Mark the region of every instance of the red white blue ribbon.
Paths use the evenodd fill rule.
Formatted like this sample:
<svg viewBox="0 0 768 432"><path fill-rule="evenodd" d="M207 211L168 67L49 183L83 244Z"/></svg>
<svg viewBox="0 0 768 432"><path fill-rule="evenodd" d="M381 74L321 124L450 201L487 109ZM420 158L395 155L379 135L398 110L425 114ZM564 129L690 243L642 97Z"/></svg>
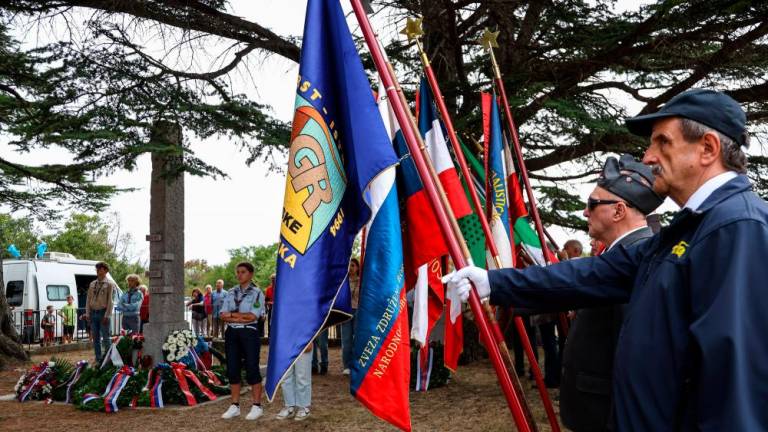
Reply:
<svg viewBox="0 0 768 432"><path fill-rule="evenodd" d="M105 410L108 413L118 412L117 399L129 380L134 374L134 369L129 366L123 366L110 381L103 395Z"/></svg>
<svg viewBox="0 0 768 432"><path fill-rule="evenodd" d="M39 381L48 371L50 367L48 363L44 361L44 367L42 363L41 364L42 368L37 374L34 379L27 387L18 397L19 402L24 402L29 395L36 386Z"/></svg>
<svg viewBox="0 0 768 432"><path fill-rule="evenodd" d="M92 393L88 393L84 395L82 403L84 405L93 400L102 398L97 394Z"/></svg>
<svg viewBox="0 0 768 432"><path fill-rule="evenodd" d="M198 370L207 377L208 383L212 385L221 385L221 383L217 376L211 371L207 369L204 363L197 353L194 348L190 348L190 354Z"/></svg>
<svg viewBox="0 0 768 432"><path fill-rule="evenodd" d="M71 393L72 387L76 384L80 377L83 370L88 366L88 362L85 360L80 360L76 365L76 367L72 375L66 383L66 396L65 403L72 403L72 397Z"/></svg>
<svg viewBox="0 0 768 432"><path fill-rule="evenodd" d="M153 408L163 408L164 406L162 392L163 379L161 374L157 374L154 385L152 387L150 394L150 406Z"/></svg>

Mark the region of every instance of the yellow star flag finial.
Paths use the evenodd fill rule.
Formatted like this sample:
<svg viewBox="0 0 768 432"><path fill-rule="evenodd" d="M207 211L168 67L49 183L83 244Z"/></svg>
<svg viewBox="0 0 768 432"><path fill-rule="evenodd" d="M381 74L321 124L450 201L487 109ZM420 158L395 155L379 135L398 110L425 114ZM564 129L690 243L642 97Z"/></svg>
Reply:
<svg viewBox="0 0 768 432"><path fill-rule="evenodd" d="M399 32L407 37L409 41L416 39L423 35L422 26L422 18L407 18L406 26Z"/></svg>
<svg viewBox="0 0 768 432"><path fill-rule="evenodd" d="M486 27L478 40L478 44L489 50L493 48L498 48L499 46L497 40L500 31L492 32Z"/></svg>

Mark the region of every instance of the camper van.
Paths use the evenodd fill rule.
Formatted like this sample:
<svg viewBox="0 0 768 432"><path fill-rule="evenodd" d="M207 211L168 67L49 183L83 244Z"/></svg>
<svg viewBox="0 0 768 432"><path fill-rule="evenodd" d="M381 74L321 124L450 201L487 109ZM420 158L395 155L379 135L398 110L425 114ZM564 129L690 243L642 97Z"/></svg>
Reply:
<svg viewBox="0 0 768 432"><path fill-rule="evenodd" d="M80 317L84 312L89 284L96 279L95 261L77 259L71 254L56 252L47 252L42 259L12 259L3 261L3 279L5 283L5 294L14 318L14 323L24 343L33 343L41 338L40 322L47 306L51 305L57 311L67 303L66 299L68 295L72 295ZM57 320L55 336L60 337L62 333L61 320ZM115 305L122 292L119 287L113 294ZM78 320L77 329L85 330L85 321ZM114 331L115 323L110 326ZM108 279L113 280L109 274Z"/></svg>

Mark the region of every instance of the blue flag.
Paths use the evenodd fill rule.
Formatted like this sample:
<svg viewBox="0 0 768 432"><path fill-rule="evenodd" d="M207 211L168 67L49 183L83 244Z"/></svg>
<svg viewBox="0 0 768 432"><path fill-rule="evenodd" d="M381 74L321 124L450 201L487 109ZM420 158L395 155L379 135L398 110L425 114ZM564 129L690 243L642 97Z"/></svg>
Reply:
<svg viewBox="0 0 768 432"><path fill-rule="evenodd" d="M496 100L488 93L481 94L484 128L484 139L486 158L485 162L487 207L486 211L492 235L498 250L501 263L503 267L513 267L515 262L510 233L508 202L507 177L505 170L505 158L501 122L501 118Z"/></svg>
<svg viewBox="0 0 768 432"><path fill-rule="evenodd" d="M277 267L266 389L267 397L271 401L283 376L322 328L349 318L351 309L347 272L354 238L371 216L371 211L363 198L366 187L384 169L396 163L397 159L376 106L370 86L338 0L308 0L289 156Z"/></svg>

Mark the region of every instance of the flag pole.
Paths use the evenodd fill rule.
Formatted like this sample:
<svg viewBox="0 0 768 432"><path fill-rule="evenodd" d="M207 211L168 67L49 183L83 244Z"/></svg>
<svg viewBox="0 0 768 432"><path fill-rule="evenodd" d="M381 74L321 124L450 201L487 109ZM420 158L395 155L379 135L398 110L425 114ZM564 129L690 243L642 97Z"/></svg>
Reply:
<svg viewBox="0 0 768 432"><path fill-rule="evenodd" d="M487 49L490 54L493 67L494 77L501 99L501 103L504 107L504 112L508 122L517 161L531 208L531 212L542 249L545 263L550 264L551 260L548 251L544 229L536 202L533 195L533 191L520 147L520 142L507 98L507 93L501 78L501 72L492 48L499 47L496 38L499 32L491 33L487 28L480 39L480 45ZM534 367L533 373L539 393L551 427L554 432L560 432L560 426L542 376L540 367ZM515 327L521 336L520 341L523 345L529 363L538 365L530 339L522 337L526 332L522 317L514 317ZM561 322L565 315L560 313Z"/></svg>
<svg viewBox="0 0 768 432"><path fill-rule="evenodd" d="M436 104L446 127L449 139L459 164L462 175L468 182L470 197L477 212L486 240L487 246L496 268L503 268L497 247L493 239L488 222L483 213L479 197L474 187L470 184L471 178L470 172L449 113L429 60L418 38L421 33L421 19L413 19L409 18L406 27L401 33L406 35L409 40L414 40L418 49L431 90ZM484 309L487 318L493 328L503 356L511 371L514 371L514 364L502 332L491 306L484 302ZM471 255L462 242L462 251L467 258ZM520 398L525 402L524 393L520 387ZM453 224L455 232L460 233L458 226ZM527 414L531 417L527 404L523 404L527 409ZM516 385L519 386L519 381L515 380Z"/></svg>
<svg viewBox="0 0 768 432"><path fill-rule="evenodd" d="M498 345L501 356L507 368L514 389L521 404L528 423L532 431L538 431L537 426L526 400L524 391L518 377L514 372L514 364L502 332L496 319L494 311L487 302L481 301L483 311ZM437 174L420 133L416 133L417 143L429 174L433 179L441 205L446 209L446 216L450 222L450 226L458 240L463 255L466 261L471 264L471 256L449 201ZM409 108L403 90L395 79L396 91L409 119L414 132L418 130L416 121ZM391 63L384 59L391 76L395 77L395 73Z"/></svg>
<svg viewBox="0 0 768 432"><path fill-rule="evenodd" d="M511 111L502 79L500 70L494 54L493 47L498 47L496 40L498 32L493 33L486 29L482 37L483 42L481 44L485 46L490 54L494 75L494 81L499 92L513 143L515 152L515 155L531 208L531 215L534 219L534 223L542 248L544 259L547 264L551 264L551 258L548 253L546 238L538 210L521 150L518 133Z"/></svg>
<svg viewBox="0 0 768 432"><path fill-rule="evenodd" d="M538 209L533 193L528 174L522 154L522 151L517 130L508 100L505 87L502 79L500 70L492 47L499 47L495 39L498 35L498 31L494 33L486 29L483 34L482 38L489 51L494 73L494 80L501 96L505 114L514 146L516 160L520 169L520 173L526 190L536 231L542 246L543 256L546 264L551 264L552 261L546 241L547 236L551 238L545 230L539 214ZM569 329L567 318L564 313L559 313L559 320L563 333L563 337L566 337Z"/></svg>
<svg viewBox="0 0 768 432"><path fill-rule="evenodd" d="M390 72L366 14L360 0L351 0L351 4L360 27L377 69L381 77L397 120L400 125L407 145L444 235L447 241L451 257L457 268L467 267L467 261L461 252L459 241L451 228L445 208L441 205L434 179L430 175L423 156L420 151L416 133L406 110L398 94L394 76ZM469 304L475 316L479 331L485 341L502 389L518 430L528 432L530 428L523 412L522 407L513 387L511 378L505 365L498 346L483 312L481 303L477 292L474 288L470 293Z"/></svg>

